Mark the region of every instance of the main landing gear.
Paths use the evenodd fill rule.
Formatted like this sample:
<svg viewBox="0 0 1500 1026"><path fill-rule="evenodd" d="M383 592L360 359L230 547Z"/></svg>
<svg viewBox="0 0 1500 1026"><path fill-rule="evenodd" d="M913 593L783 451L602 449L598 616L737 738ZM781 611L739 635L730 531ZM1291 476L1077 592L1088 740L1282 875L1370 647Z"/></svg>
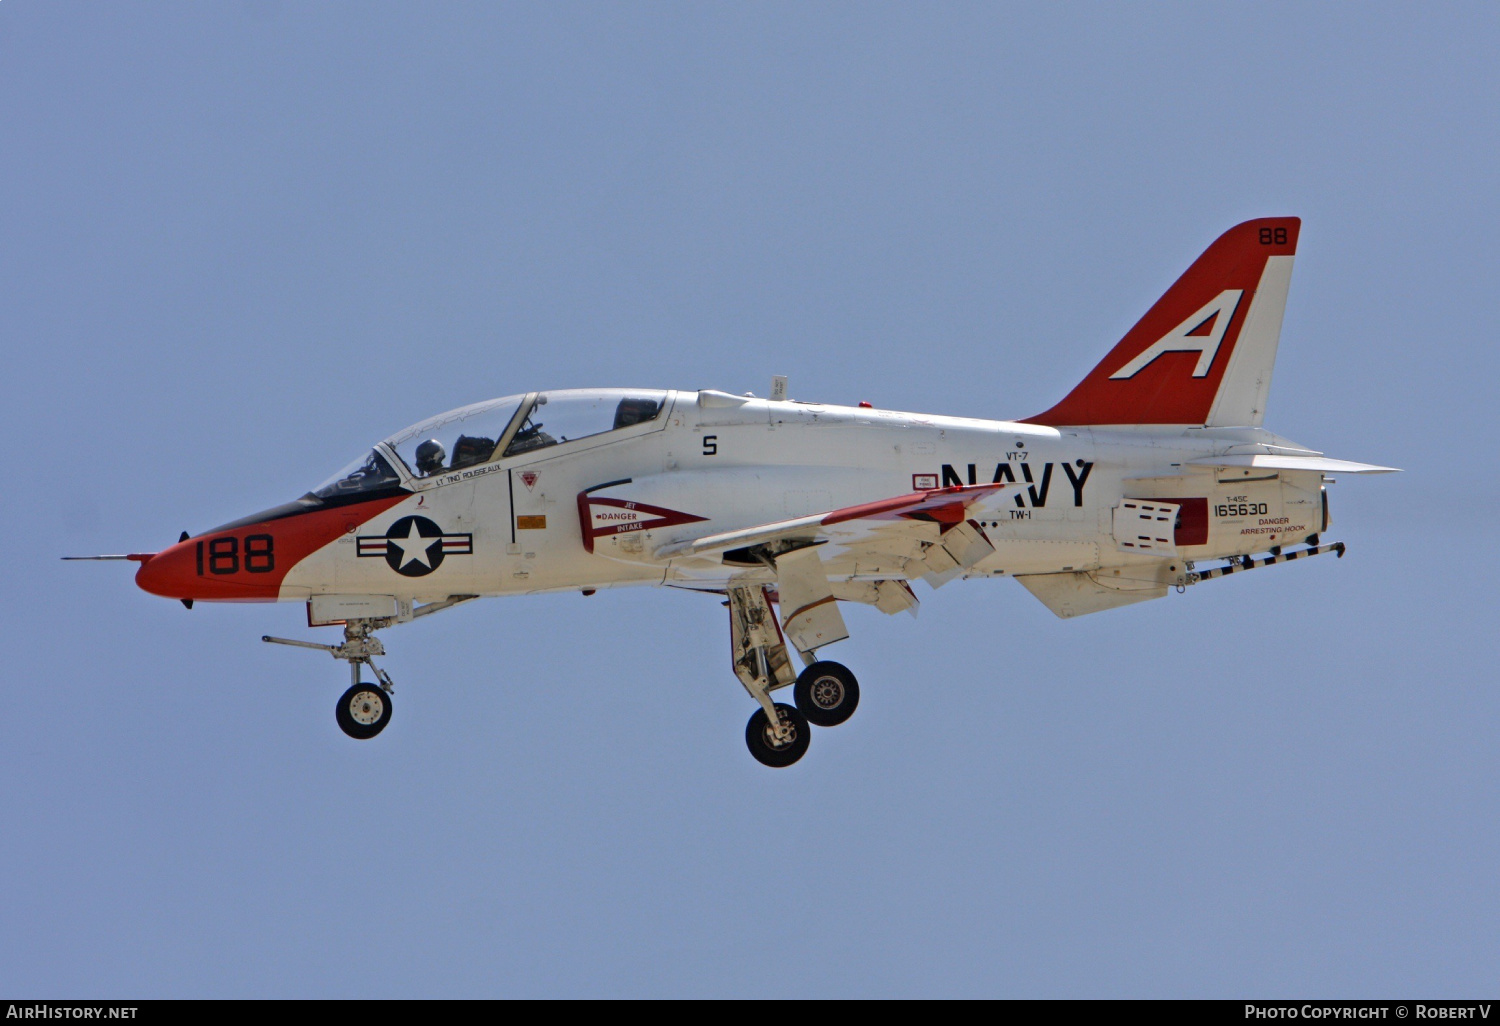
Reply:
<svg viewBox="0 0 1500 1026"><path fill-rule="evenodd" d="M765 765L778 768L788 766L800 760L809 747L811 732L808 719L795 707L773 702L773 708L777 716L777 727L773 728L765 710L759 708L751 717L746 728L746 743L753 757Z"/></svg>
<svg viewBox="0 0 1500 1026"><path fill-rule="evenodd" d="M263 635L264 642L323 651L350 664L351 685L338 700L335 710L337 724L348 737L362 740L373 738L384 730L391 720L394 685L389 674L375 664L373 657L386 655L383 645L374 635L375 631L467 601L477 596L465 595L414 607L409 602L402 606L403 615L373 618L354 618L344 621L344 643L338 646ZM368 666L375 679L374 683L362 682L361 665Z"/></svg>
<svg viewBox="0 0 1500 1026"><path fill-rule="evenodd" d="M857 680L847 667L832 661L815 661L798 676L793 689L795 707L773 702L780 729L773 729L765 708L757 709L746 726L746 742L752 756L765 765L775 767L789 766L799 760L806 752L810 742L810 726L831 727L847 721L854 714L859 694Z"/></svg>
<svg viewBox="0 0 1500 1026"><path fill-rule="evenodd" d="M817 661L808 666L797 678L793 692L795 704L810 723L823 727L830 727L845 723L853 714L859 702L859 685L853 673L840 663L828 661Z"/></svg>
<svg viewBox="0 0 1500 1026"><path fill-rule="evenodd" d="M809 653L801 653L807 666L800 675L794 673L786 643L777 624L766 588L757 586L729 588L733 664L737 677L760 706L746 726L746 742L752 756L764 765L778 768L793 765L807 752L812 725L828 727L840 724L852 717L859 700L858 683L853 673L837 662L814 660ZM770 692L791 685L795 706L773 702Z"/></svg>

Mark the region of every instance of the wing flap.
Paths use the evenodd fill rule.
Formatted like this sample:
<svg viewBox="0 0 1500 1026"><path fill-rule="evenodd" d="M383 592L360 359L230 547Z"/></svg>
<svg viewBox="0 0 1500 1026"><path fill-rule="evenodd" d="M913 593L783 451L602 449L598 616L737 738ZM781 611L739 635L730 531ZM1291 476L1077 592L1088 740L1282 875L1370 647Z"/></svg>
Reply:
<svg viewBox="0 0 1500 1026"><path fill-rule="evenodd" d="M809 653L823 646L848 638L849 634L825 571L817 547L809 546L781 554L775 558L775 563L783 626L786 636L800 652Z"/></svg>
<svg viewBox="0 0 1500 1026"><path fill-rule="evenodd" d="M927 549L923 561L931 570L923 577L933 588L937 588L959 576L995 551L995 547L977 522L969 520L955 526L943 534L939 543Z"/></svg>
<svg viewBox="0 0 1500 1026"><path fill-rule="evenodd" d="M856 580L836 582L832 586L834 596L841 601L850 601L873 606L882 612L891 615L905 611L916 617L920 603L907 581L893 579L889 580Z"/></svg>

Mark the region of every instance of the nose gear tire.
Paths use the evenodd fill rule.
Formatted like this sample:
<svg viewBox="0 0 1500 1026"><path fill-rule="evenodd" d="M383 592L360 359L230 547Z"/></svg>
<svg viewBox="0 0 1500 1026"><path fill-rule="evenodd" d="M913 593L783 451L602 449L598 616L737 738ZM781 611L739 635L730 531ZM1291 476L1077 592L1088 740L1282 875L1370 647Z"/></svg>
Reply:
<svg viewBox="0 0 1500 1026"><path fill-rule="evenodd" d="M337 702L336 717L339 727L349 736L356 739L370 739L379 734L389 722L392 714L391 696L378 685L371 683L362 683L350 687Z"/></svg>
<svg viewBox="0 0 1500 1026"><path fill-rule="evenodd" d="M822 727L836 726L848 720L856 710L859 700L859 689L855 676L844 665L830 661L819 661L811 664L800 674L793 688L793 695L797 708L810 723Z"/></svg>
<svg viewBox="0 0 1500 1026"><path fill-rule="evenodd" d="M765 711L758 708L747 724L746 733L747 746L755 759L765 765L777 768L789 766L798 761L807 751L811 732L806 718L794 707L777 703L775 707L782 722L791 728L790 736L782 740L776 739Z"/></svg>

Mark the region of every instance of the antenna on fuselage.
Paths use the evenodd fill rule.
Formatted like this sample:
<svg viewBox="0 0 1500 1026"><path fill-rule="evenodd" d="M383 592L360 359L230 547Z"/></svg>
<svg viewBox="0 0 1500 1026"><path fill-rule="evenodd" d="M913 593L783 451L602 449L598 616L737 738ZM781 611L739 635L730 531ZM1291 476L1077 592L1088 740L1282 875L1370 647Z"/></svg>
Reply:
<svg viewBox="0 0 1500 1026"><path fill-rule="evenodd" d="M784 375L774 375L772 381L772 386L770 398L773 401L785 401L787 397L787 384L788 378Z"/></svg>

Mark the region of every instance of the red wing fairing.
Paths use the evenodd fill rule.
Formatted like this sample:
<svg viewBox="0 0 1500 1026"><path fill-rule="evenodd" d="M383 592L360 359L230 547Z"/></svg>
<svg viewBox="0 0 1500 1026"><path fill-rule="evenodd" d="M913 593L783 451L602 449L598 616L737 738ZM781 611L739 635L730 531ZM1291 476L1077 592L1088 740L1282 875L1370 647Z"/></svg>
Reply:
<svg viewBox="0 0 1500 1026"><path fill-rule="evenodd" d="M1008 486L1004 483L952 487L912 493L826 512L708 536L692 541L668 545L656 551L657 558L682 558L725 553L779 541L828 541L842 550L858 551L866 546L890 552L890 542L910 536L934 543L971 519L973 508L982 500ZM976 524L970 528L983 537Z"/></svg>
<svg viewBox="0 0 1500 1026"><path fill-rule="evenodd" d="M981 485L957 486L936 490L930 490L840 509L823 515L821 522L826 526L858 520L897 521L904 519L938 523L945 528L954 526L968 519L968 509L982 498L1005 487L1004 483Z"/></svg>

